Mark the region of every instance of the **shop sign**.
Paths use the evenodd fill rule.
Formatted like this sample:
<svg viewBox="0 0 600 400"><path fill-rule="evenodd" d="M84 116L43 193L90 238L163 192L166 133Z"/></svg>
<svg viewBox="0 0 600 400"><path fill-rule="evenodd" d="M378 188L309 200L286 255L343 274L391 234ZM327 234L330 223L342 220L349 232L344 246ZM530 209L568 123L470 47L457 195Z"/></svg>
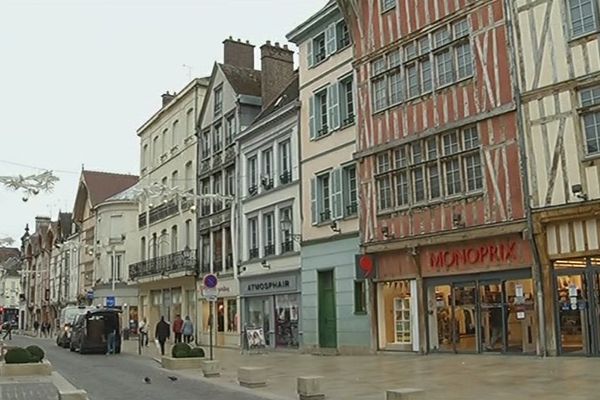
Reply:
<svg viewBox="0 0 600 400"><path fill-rule="evenodd" d="M241 294L246 296L281 293L298 292L298 279L297 274L290 274L288 275L266 276L259 276L242 281L240 281L240 286Z"/></svg>
<svg viewBox="0 0 600 400"><path fill-rule="evenodd" d="M435 252L430 255L430 264L432 268L449 268L471 265L507 263L517 259L516 249L517 245L515 241L498 244L493 244L477 247L470 247L453 250L442 250Z"/></svg>

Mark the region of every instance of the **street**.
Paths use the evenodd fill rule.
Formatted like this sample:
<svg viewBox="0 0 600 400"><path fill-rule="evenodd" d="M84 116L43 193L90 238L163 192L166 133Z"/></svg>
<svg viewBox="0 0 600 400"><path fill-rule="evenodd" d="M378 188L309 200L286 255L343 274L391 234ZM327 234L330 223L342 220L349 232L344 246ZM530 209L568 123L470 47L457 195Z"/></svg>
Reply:
<svg viewBox="0 0 600 400"><path fill-rule="evenodd" d="M262 398L255 396L233 391L200 381L179 376L177 380L173 382L167 377L178 375L166 370L161 369L157 363L148 358L127 354L121 354L113 356L99 355L81 355L59 347L54 343L53 339L32 338L15 335L9 345L18 346L26 346L34 344L43 348L46 353L46 357L52 364L55 370L76 387L87 391L90 400L116 400L120 399L135 400L165 400L170 399L185 400L189 399L200 400L261 400ZM151 384L143 382L146 377L150 378Z"/></svg>

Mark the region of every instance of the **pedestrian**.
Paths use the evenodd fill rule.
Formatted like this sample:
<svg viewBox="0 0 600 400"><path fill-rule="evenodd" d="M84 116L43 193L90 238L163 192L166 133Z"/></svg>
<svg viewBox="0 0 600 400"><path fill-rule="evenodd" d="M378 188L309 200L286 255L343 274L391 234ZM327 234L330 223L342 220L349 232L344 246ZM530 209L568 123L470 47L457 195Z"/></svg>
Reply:
<svg viewBox="0 0 600 400"><path fill-rule="evenodd" d="M139 327L139 332L141 341L141 345L144 346L148 347L148 326L147 319L144 317L142 321L140 322Z"/></svg>
<svg viewBox="0 0 600 400"><path fill-rule="evenodd" d="M107 348L107 350L106 355L113 354L115 354L116 346L116 329L115 325L111 324L110 321L105 321L104 324L104 332L106 336Z"/></svg>
<svg viewBox="0 0 600 400"><path fill-rule="evenodd" d="M38 336L38 331L40 327L40 322L39 324L38 320L35 320L33 324L34 330L34 336Z"/></svg>
<svg viewBox="0 0 600 400"><path fill-rule="evenodd" d="M8 335L9 340L12 340L12 323L11 321L7 321L3 324L3 328L5 332L3 338L4 341L7 337Z"/></svg>
<svg viewBox="0 0 600 400"><path fill-rule="evenodd" d="M155 333L155 337L158 341L160 346L161 355L165 355L165 344L166 340L170 337L170 327L168 323L164 320L164 316L161 316L161 320L157 323Z"/></svg>
<svg viewBox="0 0 600 400"><path fill-rule="evenodd" d="M183 334L184 342L189 344L192 340L194 333L194 327L192 321L191 321L189 316L186 316L184 321L182 330Z"/></svg>
<svg viewBox="0 0 600 400"><path fill-rule="evenodd" d="M40 337L45 337L46 327L46 321L42 321L41 325L40 326Z"/></svg>
<svg viewBox="0 0 600 400"><path fill-rule="evenodd" d="M182 340L183 325L183 321L180 315L181 314L177 314L175 319L173 323L173 330L175 339L175 343L180 343Z"/></svg>

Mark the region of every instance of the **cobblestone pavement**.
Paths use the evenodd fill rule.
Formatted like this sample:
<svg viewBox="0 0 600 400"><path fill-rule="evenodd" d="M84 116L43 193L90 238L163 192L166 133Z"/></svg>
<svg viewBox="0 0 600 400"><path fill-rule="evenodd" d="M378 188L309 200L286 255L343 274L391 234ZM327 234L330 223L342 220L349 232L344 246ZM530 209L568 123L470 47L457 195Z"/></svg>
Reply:
<svg viewBox="0 0 600 400"><path fill-rule="evenodd" d="M58 400L58 391L52 383L45 383L23 382L21 383L0 383L0 400Z"/></svg>

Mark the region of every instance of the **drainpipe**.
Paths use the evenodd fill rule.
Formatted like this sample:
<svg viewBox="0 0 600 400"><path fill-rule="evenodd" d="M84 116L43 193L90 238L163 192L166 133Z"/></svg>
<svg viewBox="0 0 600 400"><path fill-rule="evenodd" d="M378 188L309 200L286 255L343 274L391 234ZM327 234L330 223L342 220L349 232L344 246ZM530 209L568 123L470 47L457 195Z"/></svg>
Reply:
<svg viewBox="0 0 600 400"><path fill-rule="evenodd" d="M523 117L521 111L522 107L521 94L518 82L517 66L516 55L509 49L515 49L516 40L514 33L513 24L516 23L511 10L511 0L506 0L504 3L504 9L506 17L506 24L510 64L515 105L516 109L518 141L520 158L520 167L522 179L522 183L527 226L535 264L532 269L532 275L535 282L536 298L538 313L539 324L538 329L539 335L538 354L543 357L547 356L546 341L546 334L545 330L546 324L544 311L545 307L543 293L541 256L535 238L534 228L530 198L528 170L527 165L527 155L525 146Z"/></svg>

